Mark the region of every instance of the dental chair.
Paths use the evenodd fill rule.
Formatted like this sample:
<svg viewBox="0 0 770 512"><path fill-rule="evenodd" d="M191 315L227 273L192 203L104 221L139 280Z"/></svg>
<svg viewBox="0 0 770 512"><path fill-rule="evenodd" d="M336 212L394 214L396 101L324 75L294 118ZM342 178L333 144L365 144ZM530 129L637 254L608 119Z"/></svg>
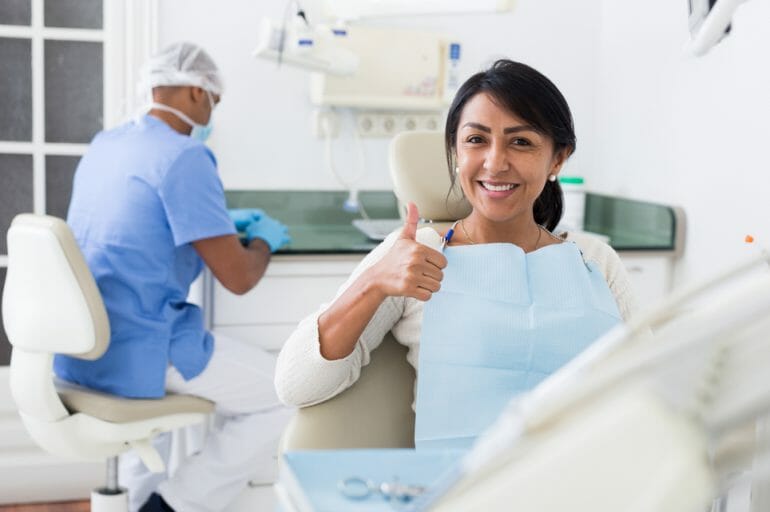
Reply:
<svg viewBox="0 0 770 512"><path fill-rule="evenodd" d="M280 451L312 449L375 448L414 448L414 370L405 358L407 350L388 334L378 348L372 352L370 363L362 369L359 380L341 394L323 403L300 409L286 429L282 437ZM417 206L424 225L431 225L439 230L444 229L453 221L470 213L470 206L463 197L458 186L452 189L448 173L444 147L443 131L413 131L399 134L392 140L389 150L389 165L395 193L400 203L414 202Z"/></svg>
<svg viewBox="0 0 770 512"><path fill-rule="evenodd" d="M110 339L109 321L97 287L69 227L60 219L45 215L22 214L15 217L8 232L8 270L3 296L3 316L5 329L12 346L10 370L10 388L24 425L34 441L51 454L82 460L107 460L107 481L105 486L91 492L91 511L125 512L128 505L126 490L118 487L118 454L134 449L148 468L156 472L164 471L164 462L151 443L151 438L157 434L204 421L213 409L211 402L193 396L169 395L161 399L127 399L91 390L57 379L52 370L54 354L64 354L88 360L98 359L108 347Z"/></svg>

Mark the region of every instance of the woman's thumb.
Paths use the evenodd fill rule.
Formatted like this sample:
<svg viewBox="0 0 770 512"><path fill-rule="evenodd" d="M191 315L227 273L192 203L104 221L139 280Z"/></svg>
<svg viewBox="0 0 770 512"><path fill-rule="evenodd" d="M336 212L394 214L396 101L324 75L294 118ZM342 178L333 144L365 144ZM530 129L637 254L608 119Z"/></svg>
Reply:
<svg viewBox="0 0 770 512"><path fill-rule="evenodd" d="M407 212L406 221L401 232L400 238L405 239L415 240L416 236L417 224L419 220L419 215L417 207L412 201L407 204Z"/></svg>

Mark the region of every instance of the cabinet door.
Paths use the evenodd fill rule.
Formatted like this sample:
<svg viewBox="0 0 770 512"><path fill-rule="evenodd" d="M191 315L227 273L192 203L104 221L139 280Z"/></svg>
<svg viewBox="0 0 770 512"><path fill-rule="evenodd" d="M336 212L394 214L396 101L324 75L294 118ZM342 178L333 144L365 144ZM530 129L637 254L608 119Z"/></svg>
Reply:
<svg viewBox="0 0 770 512"><path fill-rule="evenodd" d="M636 252L628 253L620 252L620 257L627 270L639 308L643 310L648 308L667 295L671 288L671 276L673 263L670 257L658 254L649 254Z"/></svg>
<svg viewBox="0 0 770 512"><path fill-rule="evenodd" d="M265 275L256 287L245 295L237 296L215 282L212 295L212 330L224 334L251 342L271 351L279 350L284 341L302 319L316 310L320 304L330 301L363 257L357 256L304 257L296 256L276 257L271 262Z"/></svg>

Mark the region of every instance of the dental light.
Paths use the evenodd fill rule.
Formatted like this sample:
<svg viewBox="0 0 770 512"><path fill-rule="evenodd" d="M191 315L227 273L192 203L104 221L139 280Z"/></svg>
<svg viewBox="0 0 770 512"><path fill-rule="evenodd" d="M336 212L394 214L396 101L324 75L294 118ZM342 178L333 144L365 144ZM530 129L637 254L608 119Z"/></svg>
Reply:
<svg viewBox="0 0 770 512"><path fill-rule="evenodd" d="M292 2L290 10L296 13L289 21L286 16L282 25L277 24L268 19L262 19L258 44L253 52L253 56L266 59L312 71L341 76L353 75L358 67L359 55L340 44L348 37L347 24L358 20L417 15L481 13L498 13L512 10L515 0L479 0L472 2L461 0L428 0L417 2L406 0L326 0L322 5L323 19L338 20L335 25L313 24L308 21L304 11L297 2Z"/></svg>
<svg viewBox="0 0 770 512"><path fill-rule="evenodd" d="M347 37L347 30L343 27L334 28L324 25L310 25L302 10L298 10L296 14L289 23L279 26L267 18L262 19L259 42L253 52L254 56L302 68L308 70L343 76L353 74L358 67L359 59L356 54L338 44L339 39Z"/></svg>
<svg viewBox="0 0 770 512"><path fill-rule="evenodd" d="M689 23L691 35L691 39L688 45L688 51L697 56L701 56L705 54L728 34L730 33L732 17L737 8L744 0L688 0L689 6Z"/></svg>

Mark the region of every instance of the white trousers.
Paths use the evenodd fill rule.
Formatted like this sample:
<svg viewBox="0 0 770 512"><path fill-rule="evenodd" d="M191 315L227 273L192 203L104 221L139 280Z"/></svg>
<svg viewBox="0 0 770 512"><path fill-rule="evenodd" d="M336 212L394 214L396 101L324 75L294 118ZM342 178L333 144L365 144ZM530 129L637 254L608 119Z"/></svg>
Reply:
<svg viewBox="0 0 770 512"><path fill-rule="evenodd" d="M120 485L129 490L129 511L135 512L153 492L158 492L176 512L204 512L221 511L236 498L250 480L269 483L274 480L277 467L277 447L280 436L293 411L280 404L274 389L275 356L247 343L216 334L213 356L204 371L187 382L174 367L169 367L166 379L166 390L172 393L189 394L208 399L215 403L215 421L209 430L201 451L183 461L171 476L166 473L156 474L149 472L136 454L129 452L120 457L119 475ZM168 461L171 442L171 434L161 434L153 442L163 458Z"/></svg>

